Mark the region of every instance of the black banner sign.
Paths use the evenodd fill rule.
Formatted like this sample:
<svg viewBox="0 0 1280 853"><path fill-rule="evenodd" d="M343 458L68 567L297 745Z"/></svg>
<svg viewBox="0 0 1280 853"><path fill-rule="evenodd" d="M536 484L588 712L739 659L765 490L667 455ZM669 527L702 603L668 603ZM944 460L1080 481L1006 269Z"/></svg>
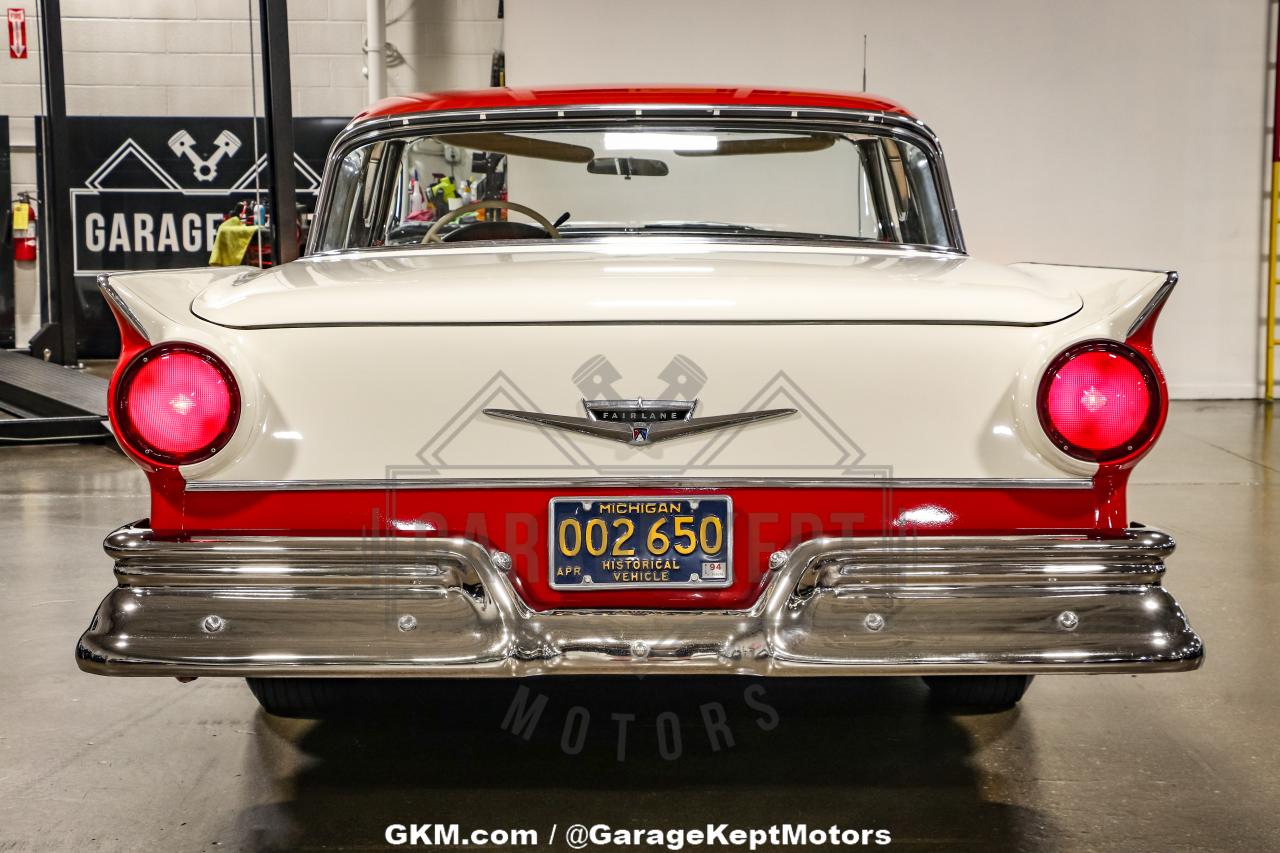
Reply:
<svg viewBox="0 0 1280 853"><path fill-rule="evenodd" d="M94 278L100 272L197 267L207 265L219 223L239 202L260 197L264 204L269 203L264 124L250 117L69 117L71 174L69 180L73 227L72 259L83 309L79 339L82 357L113 357L119 348L113 321L96 294ZM348 118L294 118L297 202L312 213L329 146Z"/></svg>
<svg viewBox="0 0 1280 853"><path fill-rule="evenodd" d="M251 118L173 118L71 117L71 199L74 237L73 262L76 275L93 275L103 271L193 267L207 264L218 225L235 203L261 195L266 200L266 159L262 121L258 122L257 144ZM348 120L333 118L299 118L294 120L298 201L311 213L331 141Z"/></svg>

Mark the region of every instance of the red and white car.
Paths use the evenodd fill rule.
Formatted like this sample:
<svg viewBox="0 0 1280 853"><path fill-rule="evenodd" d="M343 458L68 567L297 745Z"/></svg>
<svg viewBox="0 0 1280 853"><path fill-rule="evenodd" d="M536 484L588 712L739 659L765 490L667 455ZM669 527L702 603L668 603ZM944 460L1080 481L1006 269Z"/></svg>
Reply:
<svg viewBox="0 0 1280 853"><path fill-rule="evenodd" d="M1153 327L1177 275L1160 271L981 262L967 255L937 138L902 106L865 95L749 89L603 88L460 92L387 100L357 117L334 142L306 257L274 269L203 269L103 276L101 284L123 331L123 352L110 388L112 422L122 445L150 477L152 513L106 538L118 579L77 646L82 669L108 675L245 677L268 710L306 715L334 677L514 677L561 674L922 675L942 699L1000 705L1018 701L1032 674L1179 671L1199 665L1203 646L1161 581L1172 538L1129 519L1125 483L1162 430L1168 397L1152 348Z"/></svg>

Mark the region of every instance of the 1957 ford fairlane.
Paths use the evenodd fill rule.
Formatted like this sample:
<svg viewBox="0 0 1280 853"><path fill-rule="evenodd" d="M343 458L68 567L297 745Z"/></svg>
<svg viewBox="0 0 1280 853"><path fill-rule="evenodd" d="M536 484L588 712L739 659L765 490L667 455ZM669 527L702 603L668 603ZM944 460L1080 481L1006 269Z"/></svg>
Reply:
<svg viewBox="0 0 1280 853"><path fill-rule="evenodd" d="M1161 271L982 262L968 257L937 138L896 103L864 95L751 89L603 88L458 92L386 100L357 117L334 141L305 258L268 270L244 267L109 275L100 280L124 338L109 405L117 439L150 479L152 512L105 539L118 579L76 649L82 670L109 675L244 677L268 711L308 715L347 677L511 677L563 674L921 675L941 700L1000 706L1018 701L1034 673L1156 672L1196 668L1203 646L1161 581L1172 538L1129 519L1125 483L1159 435L1167 414L1166 385L1152 349L1153 328L1177 276Z"/></svg>

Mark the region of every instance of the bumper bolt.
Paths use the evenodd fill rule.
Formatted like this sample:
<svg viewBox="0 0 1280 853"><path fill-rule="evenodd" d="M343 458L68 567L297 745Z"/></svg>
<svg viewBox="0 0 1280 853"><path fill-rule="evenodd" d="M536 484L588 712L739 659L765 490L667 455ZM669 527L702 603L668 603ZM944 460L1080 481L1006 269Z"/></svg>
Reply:
<svg viewBox="0 0 1280 853"><path fill-rule="evenodd" d="M650 648L648 644L642 641L634 641L630 648L632 656L639 659L647 658L650 653Z"/></svg>
<svg viewBox="0 0 1280 853"><path fill-rule="evenodd" d="M772 553L769 558L769 565L770 569L775 570L780 568L786 564L790 556L788 550L779 550Z"/></svg>
<svg viewBox="0 0 1280 853"><path fill-rule="evenodd" d="M217 633L223 630L226 624L225 620L216 614L212 614L205 617L202 621L201 626L203 631L207 633Z"/></svg>
<svg viewBox="0 0 1280 853"><path fill-rule="evenodd" d="M1078 626L1080 621L1078 615L1073 611L1068 610L1062 612L1057 618L1057 622L1062 629L1069 631L1075 630Z"/></svg>
<svg viewBox="0 0 1280 853"><path fill-rule="evenodd" d="M864 626L868 631L875 632L879 632L884 628L886 623L884 617L877 613L870 613L864 619Z"/></svg>
<svg viewBox="0 0 1280 853"><path fill-rule="evenodd" d="M401 632L407 632L415 630L417 627L417 619L412 615L407 614L399 617L397 624L398 627Z"/></svg>
<svg viewBox="0 0 1280 853"><path fill-rule="evenodd" d="M506 571L510 569L512 565L512 558L508 553L501 551L494 551L491 556L494 567L501 571Z"/></svg>

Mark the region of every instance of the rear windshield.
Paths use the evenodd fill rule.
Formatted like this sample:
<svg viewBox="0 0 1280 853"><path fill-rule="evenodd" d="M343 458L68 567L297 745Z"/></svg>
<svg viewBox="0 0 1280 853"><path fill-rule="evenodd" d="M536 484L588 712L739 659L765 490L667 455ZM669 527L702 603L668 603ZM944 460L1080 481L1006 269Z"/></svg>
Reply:
<svg viewBox="0 0 1280 853"><path fill-rule="evenodd" d="M607 130L470 132L384 139L351 150L334 168L317 248L323 250L479 240L562 239L633 233L746 234L779 238L844 240L946 247L951 245L934 165L926 152L907 140L873 134L611 125Z"/></svg>

